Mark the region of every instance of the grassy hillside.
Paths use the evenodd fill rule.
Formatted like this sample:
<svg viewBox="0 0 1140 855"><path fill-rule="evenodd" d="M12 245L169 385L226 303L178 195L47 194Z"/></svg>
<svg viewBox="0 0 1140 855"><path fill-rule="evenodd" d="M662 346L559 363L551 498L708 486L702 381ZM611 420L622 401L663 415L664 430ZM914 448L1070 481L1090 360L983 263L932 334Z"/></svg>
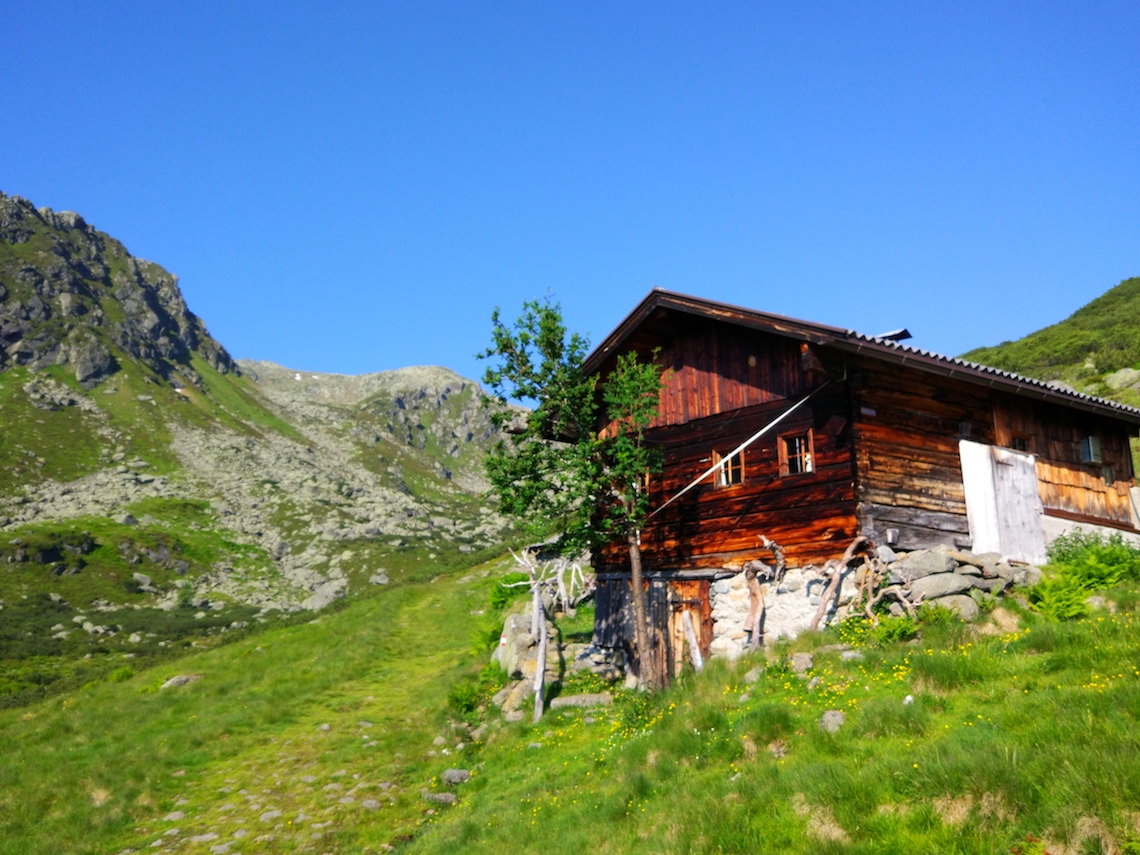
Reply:
<svg viewBox="0 0 1140 855"><path fill-rule="evenodd" d="M1140 278L1130 278L1123 281L1064 320L1015 341L1006 341L997 346L979 348L963 354L963 358L1045 380L1059 380L1080 390L1115 398L1132 405L1140 405L1140 395L1133 386L1135 379L1119 385L1105 382L1107 377L1123 369L1140 369Z"/></svg>
<svg viewBox="0 0 1140 855"><path fill-rule="evenodd" d="M857 622L733 666L720 661L654 698L618 690L612 707L553 710L538 724L504 724L496 713L469 706L498 685L483 642L495 622L487 597L495 576L510 568L500 561L448 578L388 589L296 627L275 629L136 674L113 678L21 710L0 710L0 853L211 852L632 852L1135 852L1140 846L1140 641L1135 583L1100 575L1117 610L1059 623L1011 601L973 628L934 612L917 629L887 622L873 632ZM792 651L813 652L812 668L801 678L786 664ZM827 710L843 711L846 720L835 734L820 729ZM448 768L469 769L471 782L448 786L441 775ZM201 678L180 688L158 688L176 673ZM454 793L454 807L426 801L423 792ZM859 656L845 655L835 642L852 644Z"/></svg>

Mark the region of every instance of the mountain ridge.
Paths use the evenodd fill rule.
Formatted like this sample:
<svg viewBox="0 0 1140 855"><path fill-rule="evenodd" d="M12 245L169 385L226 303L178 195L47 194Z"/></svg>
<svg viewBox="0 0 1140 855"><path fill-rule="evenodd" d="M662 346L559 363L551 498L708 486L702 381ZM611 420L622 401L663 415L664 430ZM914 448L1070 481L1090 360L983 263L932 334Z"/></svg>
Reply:
<svg viewBox="0 0 1140 855"><path fill-rule="evenodd" d="M79 214L36 208L28 200L0 194L0 553L0 659L10 650L22 651L12 668L29 676L0 689L0 703L51 680L63 660L100 668L122 655L157 655L161 644L203 644L234 625L301 610L315 610L377 586L427 577L497 549L510 530L485 494L482 456L498 438L478 384L442 367L414 367L353 377L286 369L268 362L237 362L188 308L174 276L156 264L133 257L120 242L90 226ZM140 617L154 612L152 637L128 631ZM94 608L105 616L72 629L66 615L83 616Z"/></svg>

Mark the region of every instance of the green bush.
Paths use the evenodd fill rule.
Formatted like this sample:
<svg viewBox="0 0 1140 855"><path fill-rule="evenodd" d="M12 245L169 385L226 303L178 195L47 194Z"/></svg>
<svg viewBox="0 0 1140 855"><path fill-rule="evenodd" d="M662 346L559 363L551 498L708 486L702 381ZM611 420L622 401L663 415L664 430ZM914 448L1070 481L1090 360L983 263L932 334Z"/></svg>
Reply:
<svg viewBox="0 0 1140 855"><path fill-rule="evenodd" d="M521 572L512 572L507 574L491 588L490 597L490 606L496 610L502 610L515 600L529 594L529 587L517 583L529 581L528 574Z"/></svg>
<svg viewBox="0 0 1140 855"><path fill-rule="evenodd" d="M1090 590L1110 587L1123 581L1140 581L1140 548L1125 542L1120 534L1114 534L1106 538L1098 534L1077 529L1071 533L1058 537L1048 549L1050 562L1077 578Z"/></svg>
<svg viewBox="0 0 1140 855"><path fill-rule="evenodd" d="M477 674L465 676L455 683L448 692L447 701L449 708L460 717L467 717L488 703L490 699L505 683L505 674L497 664L492 662L485 665Z"/></svg>
<svg viewBox="0 0 1140 855"><path fill-rule="evenodd" d="M1063 574L1054 578L1043 580L1029 591L1029 599L1043 616L1052 620L1068 620L1085 616L1089 610L1085 602L1089 590L1077 579L1071 576Z"/></svg>
<svg viewBox="0 0 1140 855"><path fill-rule="evenodd" d="M1115 587L1124 583L1140 580L1140 548L1124 542L1122 536L1115 534L1106 538L1098 534L1077 529L1071 533L1058 537L1049 548L1049 556L1055 575L1039 583L1029 593L1030 600L1042 615L1053 620L1067 620L1085 616L1089 612L1085 600L1090 593Z"/></svg>
<svg viewBox="0 0 1140 855"><path fill-rule="evenodd" d="M943 627L952 626L961 622L957 613L950 609L934 603L923 603L918 612L918 621L924 627Z"/></svg>

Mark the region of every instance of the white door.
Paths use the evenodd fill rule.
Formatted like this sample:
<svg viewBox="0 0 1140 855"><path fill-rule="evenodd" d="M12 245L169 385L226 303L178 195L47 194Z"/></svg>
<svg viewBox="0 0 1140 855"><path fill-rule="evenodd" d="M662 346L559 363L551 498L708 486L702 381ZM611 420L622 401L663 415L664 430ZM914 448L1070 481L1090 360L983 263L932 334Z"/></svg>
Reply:
<svg viewBox="0 0 1140 855"><path fill-rule="evenodd" d="M960 440L960 454L969 525L974 552L1000 552L1006 559L1038 564L1046 561L1044 535L1041 521L1043 509L1038 488L1034 456L1013 450Z"/></svg>

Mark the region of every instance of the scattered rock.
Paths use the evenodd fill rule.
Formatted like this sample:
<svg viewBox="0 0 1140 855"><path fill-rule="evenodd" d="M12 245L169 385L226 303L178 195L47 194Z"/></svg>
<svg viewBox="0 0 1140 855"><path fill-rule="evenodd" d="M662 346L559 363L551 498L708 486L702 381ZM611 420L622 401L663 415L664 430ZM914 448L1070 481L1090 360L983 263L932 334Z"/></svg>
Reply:
<svg viewBox="0 0 1140 855"><path fill-rule="evenodd" d="M756 666L745 673L742 679L745 684L753 684L759 680L765 673L765 666Z"/></svg>
<svg viewBox="0 0 1140 855"><path fill-rule="evenodd" d="M159 689L165 689L183 686L197 681L201 679L203 675L177 675L164 682Z"/></svg>
<svg viewBox="0 0 1140 855"><path fill-rule="evenodd" d="M558 696L550 702L549 709L555 709L575 707L610 706L613 702L613 695L607 691L600 693L586 693L574 695Z"/></svg>
<svg viewBox="0 0 1140 855"><path fill-rule="evenodd" d="M819 727L822 731L833 734L838 732L845 722L845 713L840 710L827 710L822 715Z"/></svg>
<svg viewBox="0 0 1140 855"><path fill-rule="evenodd" d="M445 805L455 805L458 800L455 794L447 792L441 793L435 793L430 791L425 788L421 791L422 799L430 803Z"/></svg>
<svg viewBox="0 0 1140 855"><path fill-rule="evenodd" d="M466 783L471 779L471 775L470 771L463 769L447 769L442 774L442 779L446 784L453 785Z"/></svg>
<svg viewBox="0 0 1140 855"><path fill-rule="evenodd" d="M966 594L953 594L933 601L939 605L954 610L963 621L974 621L981 612L975 600Z"/></svg>
<svg viewBox="0 0 1140 855"><path fill-rule="evenodd" d="M789 664L795 674L803 676L814 667L814 663L813 654L806 652L793 653L789 658Z"/></svg>

